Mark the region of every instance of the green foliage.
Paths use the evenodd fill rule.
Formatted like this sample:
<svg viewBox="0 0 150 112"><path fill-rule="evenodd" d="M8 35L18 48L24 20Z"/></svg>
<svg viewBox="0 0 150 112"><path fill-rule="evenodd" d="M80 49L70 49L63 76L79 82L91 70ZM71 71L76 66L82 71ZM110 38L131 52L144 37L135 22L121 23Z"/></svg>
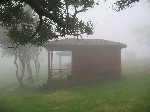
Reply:
<svg viewBox="0 0 150 112"><path fill-rule="evenodd" d="M47 42L48 39L50 39L50 40L54 38L55 33L53 31L53 27L49 24L51 24L51 21L49 21L45 18L43 23L40 29L37 37L32 40L32 42L34 45L38 45L39 46L46 42Z"/></svg>
<svg viewBox="0 0 150 112"><path fill-rule="evenodd" d="M14 37L10 37L13 42L13 43L22 44L32 43L33 44L40 45L44 43L49 39L51 39L55 38L55 34L62 36L87 33L86 34L88 35L93 34L93 25L91 21L90 20L87 24L83 21L78 19L77 14L85 12L96 5L100 4L99 3L98 1L90 0L31 0L1 0L0 3L0 22L1 26L5 27L9 30L12 30L9 32L14 32L19 35ZM118 0L114 2L115 6L114 10L118 11L122 10L128 7L132 7L133 2L134 3L139 2L139 0ZM39 16L39 18L42 18L44 22L43 24L48 28L46 30L40 30L45 32L45 33L44 33L39 34L39 29L42 29L40 24L42 24L41 19L40 22L35 22L34 18L35 16ZM29 11L25 11L26 6L30 7L32 9L28 15L27 12ZM19 32L18 31L19 28L20 30L20 23L23 31ZM41 37L41 34L45 34L44 35L44 37ZM51 33L48 33L45 31L49 31ZM13 33L8 33L10 34L9 37ZM47 26L48 24L50 26L48 27ZM46 17L46 22L45 20Z"/></svg>
<svg viewBox="0 0 150 112"><path fill-rule="evenodd" d="M9 1L0 5L0 21L2 22L1 25L6 27L10 27L14 25L14 23L16 20L21 20L22 18L21 19L23 10L23 4L22 4L18 2L15 4L11 1ZM20 22L22 21L18 21Z"/></svg>
<svg viewBox="0 0 150 112"><path fill-rule="evenodd" d="M12 41L12 43L19 44L23 45L29 43L40 45L44 43L49 39L51 39L55 38L55 33L56 33L61 36L70 35L77 34L75 33L81 34L86 33L89 35L93 33L93 26L91 22L87 23L83 22L82 20L78 20L77 15L79 13L86 12L89 8L93 8L96 3L94 0L61 0L63 1L57 0L41 0L39 1L35 0L31 1L25 0L17 0L13 1L11 0L5 1L3 0L0 5L0 18L1 26L5 27L8 31L8 35ZM38 16L41 17L42 15L43 23L41 23L42 21L34 18ZM40 31L36 30L40 27ZM33 34L34 36L37 32L37 35L32 37ZM42 24L42 26L39 25Z"/></svg>

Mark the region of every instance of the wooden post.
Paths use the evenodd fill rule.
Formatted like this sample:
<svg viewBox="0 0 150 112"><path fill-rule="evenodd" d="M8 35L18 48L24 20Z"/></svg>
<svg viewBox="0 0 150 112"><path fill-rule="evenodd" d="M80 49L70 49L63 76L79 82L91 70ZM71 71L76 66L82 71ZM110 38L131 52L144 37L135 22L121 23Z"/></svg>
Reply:
<svg viewBox="0 0 150 112"><path fill-rule="evenodd" d="M59 69L61 69L61 53L59 56Z"/></svg>
<svg viewBox="0 0 150 112"><path fill-rule="evenodd" d="M49 82L51 78L51 74L50 63L50 58L51 60L50 55L50 50L48 50L48 77L47 84Z"/></svg>
<svg viewBox="0 0 150 112"><path fill-rule="evenodd" d="M53 67L52 69L53 61L53 51L51 51L51 59L50 68L51 72L50 70L51 79L52 77L52 71Z"/></svg>

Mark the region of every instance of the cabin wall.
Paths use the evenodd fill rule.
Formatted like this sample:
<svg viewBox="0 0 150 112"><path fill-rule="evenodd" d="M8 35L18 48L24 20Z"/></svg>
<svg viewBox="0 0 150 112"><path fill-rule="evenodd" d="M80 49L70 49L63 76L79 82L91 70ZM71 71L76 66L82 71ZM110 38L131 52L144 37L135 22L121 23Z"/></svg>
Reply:
<svg viewBox="0 0 150 112"><path fill-rule="evenodd" d="M121 49L119 48L107 48L95 49L89 48L87 49L80 49L72 51L72 79L81 79L79 80L86 79L90 79L90 80L102 78L106 76L111 76L109 75L118 76L121 74Z"/></svg>

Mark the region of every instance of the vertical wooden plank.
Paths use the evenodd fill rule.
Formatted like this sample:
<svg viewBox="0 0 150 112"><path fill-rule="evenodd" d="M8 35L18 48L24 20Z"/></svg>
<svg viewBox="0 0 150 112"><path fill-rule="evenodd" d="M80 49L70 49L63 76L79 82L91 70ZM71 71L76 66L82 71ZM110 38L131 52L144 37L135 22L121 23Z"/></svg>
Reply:
<svg viewBox="0 0 150 112"><path fill-rule="evenodd" d="M50 75L52 79L52 70L53 66L52 68L53 62L53 51L50 52L51 56L49 57L51 57L50 64Z"/></svg>
<svg viewBox="0 0 150 112"><path fill-rule="evenodd" d="M61 69L61 55L59 55L59 69Z"/></svg>
<svg viewBox="0 0 150 112"><path fill-rule="evenodd" d="M50 58L51 60L50 54L50 50L48 50L48 77L47 84L49 82L51 78L51 74L50 63Z"/></svg>

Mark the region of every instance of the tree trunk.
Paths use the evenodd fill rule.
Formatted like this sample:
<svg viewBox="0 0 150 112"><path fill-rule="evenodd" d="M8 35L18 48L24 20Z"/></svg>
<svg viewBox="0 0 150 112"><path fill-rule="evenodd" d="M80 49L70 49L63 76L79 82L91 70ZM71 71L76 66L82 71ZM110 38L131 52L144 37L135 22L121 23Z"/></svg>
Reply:
<svg viewBox="0 0 150 112"><path fill-rule="evenodd" d="M23 48L23 56L20 55L20 51L19 54L19 58L22 68L22 72L20 78L20 80L24 80L23 79L25 72L25 50Z"/></svg>
<svg viewBox="0 0 150 112"><path fill-rule="evenodd" d="M17 52L15 52L15 58L14 63L16 67L16 76L20 86L22 87L23 85L22 79L20 79L19 74L19 68L17 62Z"/></svg>
<svg viewBox="0 0 150 112"><path fill-rule="evenodd" d="M38 76L40 67L40 63L38 61L38 57L37 55L36 59L33 60L35 65L36 75L36 80L38 80Z"/></svg>
<svg viewBox="0 0 150 112"><path fill-rule="evenodd" d="M38 59L40 52L42 51L41 48L38 48L37 52L36 50L36 55L34 59L33 60L35 65L36 73L36 80L38 80L38 78L40 67L40 63Z"/></svg>
<svg viewBox="0 0 150 112"><path fill-rule="evenodd" d="M25 60L26 61L27 69L29 76L29 77L33 79L32 75L32 71L30 63L31 58L30 60L30 55L29 48L26 48L26 52L27 50L26 54L27 52Z"/></svg>

